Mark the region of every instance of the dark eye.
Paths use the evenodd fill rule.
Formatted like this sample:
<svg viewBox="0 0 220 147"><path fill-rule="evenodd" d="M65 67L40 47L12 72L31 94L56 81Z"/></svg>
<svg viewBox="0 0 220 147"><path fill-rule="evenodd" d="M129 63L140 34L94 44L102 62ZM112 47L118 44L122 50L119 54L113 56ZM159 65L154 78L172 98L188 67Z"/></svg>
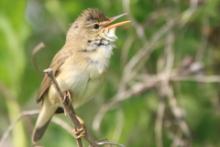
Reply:
<svg viewBox="0 0 220 147"><path fill-rule="evenodd" d="M99 29L99 24L94 24L94 28L97 29Z"/></svg>

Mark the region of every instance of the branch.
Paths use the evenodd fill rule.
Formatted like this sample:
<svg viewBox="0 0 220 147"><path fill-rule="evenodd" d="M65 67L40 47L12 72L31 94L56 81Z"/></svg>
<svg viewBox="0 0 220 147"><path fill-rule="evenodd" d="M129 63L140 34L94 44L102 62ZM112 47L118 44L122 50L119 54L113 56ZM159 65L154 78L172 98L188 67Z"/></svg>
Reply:
<svg viewBox="0 0 220 147"><path fill-rule="evenodd" d="M132 24L134 27L138 37L144 42L147 42L144 32L144 30L145 28L135 20L133 16L131 15L132 13L130 9L130 0L123 0L122 3L124 10L128 15L129 20L131 20Z"/></svg>
<svg viewBox="0 0 220 147"><path fill-rule="evenodd" d="M59 95L60 100L63 104L63 107L65 112L71 120L76 127L76 128L80 128L80 123L78 119L77 118L75 111L69 101L67 97L65 97L60 88L53 74L53 70L50 68L49 68L43 71L48 75L48 76L51 80L55 87L55 88L57 91ZM79 147L82 147L83 146L81 138L77 138L77 143ZM96 146L96 144L93 145Z"/></svg>
<svg viewBox="0 0 220 147"><path fill-rule="evenodd" d="M19 122L24 116L29 116L36 115L40 112L37 110L32 110L30 111L25 111L20 114L16 119L15 122L14 122L7 128L2 137L0 141L0 146L3 146L3 144L8 137L9 137L10 133L16 125L18 121Z"/></svg>
<svg viewBox="0 0 220 147"><path fill-rule="evenodd" d="M162 133L163 125L163 121L165 110L165 101L163 96L160 96L159 104L157 109L157 113L155 125L155 134L156 146L159 147L163 147L163 138Z"/></svg>
<svg viewBox="0 0 220 147"><path fill-rule="evenodd" d="M43 71L46 73L53 83L59 95L61 102L63 102L63 107L65 112L71 120L72 122L76 127L76 129L81 127L81 125L78 119L74 109L72 105L69 100L70 99L72 98L68 97L65 97L60 88L53 74L53 70L50 68L47 69ZM98 142L94 141L92 137L88 133L85 126L85 134L84 139L93 147L97 147L101 145L116 145L121 146L123 145L119 144L107 141L100 141ZM79 147L82 147L82 142L81 138L77 138L77 143Z"/></svg>
<svg viewBox="0 0 220 147"><path fill-rule="evenodd" d="M3 146L3 144L9 136L11 132L19 121L25 117L28 116L38 115L39 114L39 110L26 110L28 111L23 111L16 119L13 123L9 125L9 126L5 131L2 136L0 142L0 146ZM68 130L71 130L71 126L66 123L66 122L59 118L55 117L52 120L53 123L58 125L59 126L60 126L70 134L73 136L72 132Z"/></svg>
<svg viewBox="0 0 220 147"><path fill-rule="evenodd" d="M206 75L190 76L177 76L179 75L171 77L171 80L174 81L184 81L188 82L186 81L191 82L189 81L193 82L206 83L220 83L220 76L216 75Z"/></svg>
<svg viewBox="0 0 220 147"><path fill-rule="evenodd" d="M95 130L99 130L100 126L101 123L106 113L115 106L122 102L131 98L134 96L139 95L151 89L157 85L159 79L157 78L152 78L147 81L147 80L143 82L138 82L131 87L132 88L126 89L120 92L112 98L111 97L111 101L110 101L105 104L103 104L99 111L96 115L93 121L93 129Z"/></svg>
<svg viewBox="0 0 220 147"><path fill-rule="evenodd" d="M45 48L45 44L42 42L38 43L32 50L32 59L31 57L32 63L37 71L40 73L41 73L40 70L40 69L36 61L36 55L41 49Z"/></svg>

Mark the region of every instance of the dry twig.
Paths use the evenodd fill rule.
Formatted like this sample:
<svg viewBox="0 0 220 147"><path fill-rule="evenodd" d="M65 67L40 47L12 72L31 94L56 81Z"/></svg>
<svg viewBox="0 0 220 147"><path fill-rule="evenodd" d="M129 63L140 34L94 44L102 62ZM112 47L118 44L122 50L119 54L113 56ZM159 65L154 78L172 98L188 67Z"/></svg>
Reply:
<svg viewBox="0 0 220 147"><path fill-rule="evenodd" d="M38 43L32 50L32 56L31 60L32 58L32 63L37 71L40 73L42 73L39 71L41 71L37 63L36 58L37 53L42 49L45 48L45 44L42 42Z"/></svg>
<svg viewBox="0 0 220 147"><path fill-rule="evenodd" d="M59 95L61 103L62 101L63 103L63 107L65 112L71 120L76 127L76 129L80 128L80 124L79 120L78 120L74 109L73 108L72 103L71 105L70 100L72 98L68 97L65 97L60 88L53 74L53 70L50 68L43 71L46 73L53 83ZM77 138L77 143L79 147L82 147L83 145L81 139L82 138ZM94 144L92 140L92 144L94 147L97 146L95 142Z"/></svg>
<svg viewBox="0 0 220 147"><path fill-rule="evenodd" d="M70 102L71 97L65 97L60 88L53 74L53 70L49 68L43 71L46 73L53 83L59 95L61 102L63 102L63 107L65 112L71 120L76 127L76 129L80 128L81 126L81 125L78 119L74 109L71 103ZM85 134L84 139L93 147L97 147L101 145L114 145L121 146L123 145L119 144L107 141L101 141L97 142L89 135L87 130L85 126ZM81 138L77 138L77 143L79 147L81 147L83 146Z"/></svg>
<svg viewBox="0 0 220 147"><path fill-rule="evenodd" d="M32 110L30 111L25 111L20 114L15 121L16 122L14 122L10 125L9 126L6 130L1 138L0 142L0 146L3 146L3 144L8 137L9 137L10 133L16 125L18 121L19 122L23 117L28 116L36 115L40 112L37 110Z"/></svg>

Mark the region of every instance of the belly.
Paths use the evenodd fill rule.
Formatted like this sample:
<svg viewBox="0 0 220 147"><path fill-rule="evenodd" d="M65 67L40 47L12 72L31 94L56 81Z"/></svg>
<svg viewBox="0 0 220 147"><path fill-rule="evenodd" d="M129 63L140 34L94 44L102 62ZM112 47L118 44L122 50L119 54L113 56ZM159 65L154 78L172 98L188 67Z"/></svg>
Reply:
<svg viewBox="0 0 220 147"><path fill-rule="evenodd" d="M60 88L61 88L62 92L69 91L71 92L71 96L74 106L74 107L78 107L82 102L84 97L83 96L84 93L88 84L89 78L88 74L81 72L80 72L73 70L69 70L71 71L66 71L59 74L56 79L58 83ZM62 106L62 105L58 96L58 94L54 86L52 85L49 90L49 99L51 103L56 105L58 106Z"/></svg>

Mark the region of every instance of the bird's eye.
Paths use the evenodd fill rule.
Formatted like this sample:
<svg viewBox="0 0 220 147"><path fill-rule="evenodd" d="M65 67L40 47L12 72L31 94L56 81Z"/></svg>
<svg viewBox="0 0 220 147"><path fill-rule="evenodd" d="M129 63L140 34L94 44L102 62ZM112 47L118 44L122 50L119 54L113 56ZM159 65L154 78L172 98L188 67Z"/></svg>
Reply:
<svg viewBox="0 0 220 147"><path fill-rule="evenodd" d="M99 27L99 24L94 24L94 28L97 29L99 29L100 25Z"/></svg>

